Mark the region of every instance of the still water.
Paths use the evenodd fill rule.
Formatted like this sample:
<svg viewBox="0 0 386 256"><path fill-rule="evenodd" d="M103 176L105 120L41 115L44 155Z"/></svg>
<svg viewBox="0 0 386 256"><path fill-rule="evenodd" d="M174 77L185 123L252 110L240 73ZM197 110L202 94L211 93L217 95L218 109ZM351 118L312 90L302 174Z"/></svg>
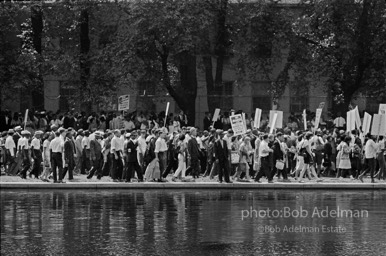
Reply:
<svg viewBox="0 0 386 256"><path fill-rule="evenodd" d="M201 191L185 190L165 190L159 191L151 190L77 191L16 191L1 191L1 255L162 255L329 255L386 255L386 191L313 191L279 190L275 191L237 190L205 190Z"/></svg>

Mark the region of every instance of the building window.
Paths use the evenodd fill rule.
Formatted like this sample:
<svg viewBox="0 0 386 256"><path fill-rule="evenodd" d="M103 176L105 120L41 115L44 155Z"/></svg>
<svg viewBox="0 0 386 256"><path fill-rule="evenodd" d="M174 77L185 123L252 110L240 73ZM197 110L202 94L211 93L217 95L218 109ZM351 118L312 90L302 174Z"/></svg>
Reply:
<svg viewBox="0 0 386 256"><path fill-rule="evenodd" d="M293 82L293 84L290 84L290 112L297 113L302 113L304 109L308 109L309 107L309 93L308 86L306 85L301 85L297 84L296 86Z"/></svg>
<svg viewBox="0 0 386 256"><path fill-rule="evenodd" d="M232 81L226 81L224 82L223 82L222 86L215 87L215 90L213 95L208 95L208 96L215 106L220 106L218 107L226 112L233 108L233 86L234 82Z"/></svg>
<svg viewBox="0 0 386 256"><path fill-rule="evenodd" d="M252 111L254 112L256 108L258 108L262 110L262 113L263 115L268 114L271 109L272 103L271 99L269 95L259 95L257 96L253 96L252 101Z"/></svg>
<svg viewBox="0 0 386 256"><path fill-rule="evenodd" d="M368 112L370 114L378 114L379 110L379 104L380 104L376 97L366 97L366 112Z"/></svg>
<svg viewBox="0 0 386 256"><path fill-rule="evenodd" d="M154 96L156 93L156 84L154 82L148 81L142 81L138 82L138 89L139 95L145 95Z"/></svg>
<svg viewBox="0 0 386 256"><path fill-rule="evenodd" d="M60 85L60 94L59 109L64 110L69 110L69 109L74 107L75 106L75 102L77 91L75 87L70 85L69 84L65 82L61 82Z"/></svg>

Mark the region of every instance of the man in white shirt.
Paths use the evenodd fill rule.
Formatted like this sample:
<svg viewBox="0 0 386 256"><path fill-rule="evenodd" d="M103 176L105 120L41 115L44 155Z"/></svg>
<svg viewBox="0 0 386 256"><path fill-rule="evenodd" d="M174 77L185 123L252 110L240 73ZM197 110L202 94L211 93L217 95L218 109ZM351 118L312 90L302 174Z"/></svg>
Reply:
<svg viewBox="0 0 386 256"><path fill-rule="evenodd" d="M273 153L273 151L268 145L269 141L269 137L268 134L263 134L263 139L260 144L259 149L259 156L261 161L261 165L260 169L255 178L255 182L260 182L260 179L264 174L267 178L269 183L273 183L270 171L269 162L269 153Z"/></svg>
<svg viewBox="0 0 386 256"><path fill-rule="evenodd" d="M144 172L144 157L146 150L147 146L146 139L146 130L141 130L140 136L137 141L138 142L137 153L138 161L142 171L143 174Z"/></svg>
<svg viewBox="0 0 386 256"><path fill-rule="evenodd" d="M379 167L379 171L377 175L374 176L377 176L380 181L381 178L385 179L386 178L385 173L386 175L386 170L385 155L384 155L386 152L385 146L386 148L385 142L386 142L384 137L383 136L379 136L379 141L377 144L377 159Z"/></svg>
<svg viewBox="0 0 386 256"><path fill-rule="evenodd" d="M126 131L129 130L130 132L135 129L135 125L133 121L130 118L129 120L125 119L123 122L123 126L125 127L123 127Z"/></svg>
<svg viewBox="0 0 386 256"><path fill-rule="evenodd" d="M52 153L51 154L52 168L54 183L66 183L62 181L62 173L64 166L64 141L62 138L61 133L63 133L66 131L64 128L60 128L55 134L56 137L51 141L50 146L49 146Z"/></svg>
<svg viewBox="0 0 386 256"><path fill-rule="evenodd" d="M163 174L165 170L167 162L166 160L167 152L168 148L165 140L166 134L164 131L161 131L161 133L158 139L156 140L155 145L155 154L156 158L159 163L159 165L160 173Z"/></svg>
<svg viewBox="0 0 386 256"><path fill-rule="evenodd" d="M110 151L112 155L112 170L111 175L114 182L117 182L122 179L123 165L123 156L124 144L124 140L121 136L121 131L117 128L114 132L114 136L111 141L111 146Z"/></svg>
<svg viewBox="0 0 386 256"><path fill-rule="evenodd" d="M13 138L14 131L11 129L9 129L7 138L6 139L5 143L6 157L8 164L7 174L10 175L15 175L16 170L15 169L17 164L15 160L16 156L16 146L14 141Z"/></svg>
<svg viewBox="0 0 386 256"><path fill-rule="evenodd" d="M369 135L366 135L367 139L368 139L365 145L365 162L368 167L358 176L358 178L362 183L363 181L363 177L370 169L371 183L375 183L374 178L374 174L376 167L376 158L377 146L373 139L373 137L371 134L367 134Z"/></svg>
<svg viewBox="0 0 386 256"><path fill-rule="evenodd" d="M21 153L21 155L23 163L23 168L20 174L20 175L22 179L26 179L27 172L31 166L31 163L29 149L30 149L29 142L30 132L26 130L25 130L21 132L22 138L19 139L18 143L18 147Z"/></svg>
<svg viewBox="0 0 386 256"><path fill-rule="evenodd" d="M81 144L82 148L82 161L81 174L87 174L91 167L90 158L90 140L89 138L90 132L86 130L84 133L84 138L83 136Z"/></svg>
<svg viewBox="0 0 386 256"><path fill-rule="evenodd" d="M335 118L333 122L336 128L343 128L346 123L344 118L340 116L342 115L339 113L338 112L338 117Z"/></svg>

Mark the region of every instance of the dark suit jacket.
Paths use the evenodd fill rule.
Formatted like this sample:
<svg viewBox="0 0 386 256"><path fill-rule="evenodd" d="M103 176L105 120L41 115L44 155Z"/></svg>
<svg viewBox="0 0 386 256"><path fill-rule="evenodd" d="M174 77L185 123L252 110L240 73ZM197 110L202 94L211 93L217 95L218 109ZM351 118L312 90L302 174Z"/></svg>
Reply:
<svg viewBox="0 0 386 256"><path fill-rule="evenodd" d="M64 154L65 160L67 160L73 158L74 158L75 150L75 145L72 140L67 139L64 144Z"/></svg>
<svg viewBox="0 0 386 256"><path fill-rule="evenodd" d="M198 159L200 156L199 147L197 142L195 138L192 137L188 142L188 150L189 154L192 159Z"/></svg>
<svg viewBox="0 0 386 256"><path fill-rule="evenodd" d="M208 130L211 124L211 120L207 117L205 117L203 122L204 124L204 130Z"/></svg>
<svg viewBox="0 0 386 256"><path fill-rule="evenodd" d="M102 150L101 146L99 142L95 140L91 140L90 143L90 155L91 159L96 158L94 159L99 160L102 156Z"/></svg>
<svg viewBox="0 0 386 256"><path fill-rule="evenodd" d="M226 161L228 160L228 156L229 152L228 151L227 142L224 140L222 141L224 146L221 145L220 141L216 141L214 145L214 149L215 159L221 161L221 162Z"/></svg>
<svg viewBox="0 0 386 256"><path fill-rule="evenodd" d="M126 150L128 162L137 162L137 150L138 143L134 143L133 141L129 140L127 143L127 148Z"/></svg>

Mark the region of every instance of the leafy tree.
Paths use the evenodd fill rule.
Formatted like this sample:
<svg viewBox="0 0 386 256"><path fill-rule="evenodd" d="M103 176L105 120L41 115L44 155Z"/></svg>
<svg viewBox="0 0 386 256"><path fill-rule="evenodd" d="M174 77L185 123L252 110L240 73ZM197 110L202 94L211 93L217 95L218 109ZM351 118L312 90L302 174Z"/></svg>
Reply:
<svg viewBox="0 0 386 256"><path fill-rule="evenodd" d="M297 46L299 50L292 61L294 69L303 74L307 74L306 78L312 81L323 81L327 89L332 93L334 106L333 111L337 113L341 109L346 109L359 92L370 96L373 94L382 95L385 101L386 58L386 2L379 0L365 0L361 1L353 0L331 0L315 1L302 1L301 7L302 13L293 25L293 30L299 40Z"/></svg>
<svg viewBox="0 0 386 256"><path fill-rule="evenodd" d="M18 95L20 89L28 91L39 92L41 83L41 73L40 69L42 61L34 46L34 37L31 16L31 8L23 4L11 3L0 3L0 92L1 96L0 102L4 99L14 100L16 95Z"/></svg>
<svg viewBox="0 0 386 256"><path fill-rule="evenodd" d="M120 27L111 51L121 58L114 58L115 62L114 67L124 80L133 79L137 81L149 80L166 89L183 111L187 113L190 125L195 123L195 104L197 93L197 76L196 71L198 50L201 42L201 31L208 27L210 21L207 17L207 10L200 8L200 1L188 0L178 1L172 0L164 1L137 1L120 3L122 10L126 15L124 19L124 25Z"/></svg>

